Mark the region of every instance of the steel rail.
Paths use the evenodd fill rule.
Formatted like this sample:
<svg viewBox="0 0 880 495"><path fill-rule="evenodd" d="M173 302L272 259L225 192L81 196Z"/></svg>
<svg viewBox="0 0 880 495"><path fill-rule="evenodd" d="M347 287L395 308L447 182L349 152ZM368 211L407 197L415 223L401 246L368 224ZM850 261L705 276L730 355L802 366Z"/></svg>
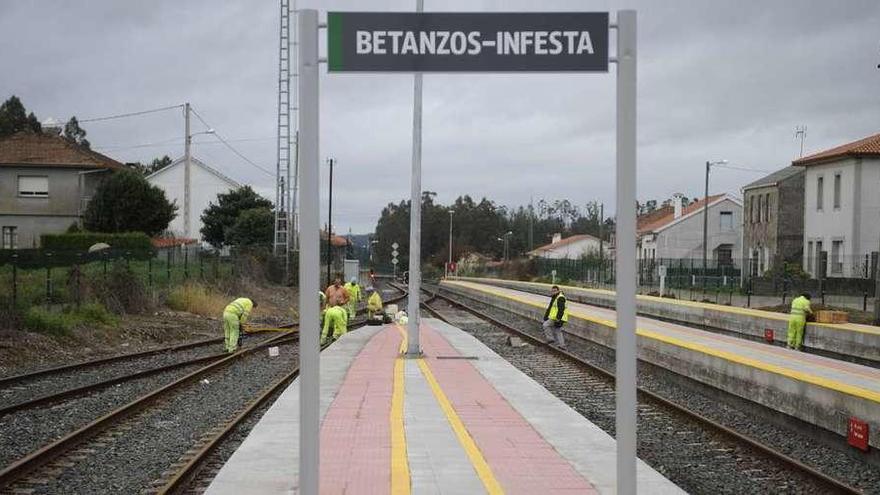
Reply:
<svg viewBox="0 0 880 495"><path fill-rule="evenodd" d="M659 404L746 445L798 471L802 472L841 493L854 494L864 493L857 489L760 442L689 409L641 387L637 387L640 397ZM543 349L548 350L613 381L614 373L590 363L579 357L567 351L548 344L543 340L468 306L445 295L433 292L433 298L437 298L493 324L512 334L529 341L534 345ZM423 303L425 309L443 321L451 323L437 311Z"/></svg>

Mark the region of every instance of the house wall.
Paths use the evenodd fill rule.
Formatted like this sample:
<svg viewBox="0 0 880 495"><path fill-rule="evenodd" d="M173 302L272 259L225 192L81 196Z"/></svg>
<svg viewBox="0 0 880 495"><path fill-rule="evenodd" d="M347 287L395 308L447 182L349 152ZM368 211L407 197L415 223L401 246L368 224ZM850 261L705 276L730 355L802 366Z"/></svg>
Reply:
<svg viewBox="0 0 880 495"><path fill-rule="evenodd" d="M805 193L803 253L804 265L811 274L819 276L819 255L815 244L822 241L822 250L828 252L827 277L864 277L865 258L878 250L880 243L880 222L877 217L880 210L880 195L876 194L880 182L880 159L847 158L833 162L806 166L804 189ZM841 195L839 208L834 208L834 178L836 174L841 174ZM824 178L823 208L817 208L818 182L819 177ZM833 241L841 241L840 265L836 267L833 258ZM813 260L809 259L809 244L813 242Z"/></svg>
<svg viewBox="0 0 880 495"><path fill-rule="evenodd" d="M766 271L771 269L775 263L778 251L778 239L777 235L779 222L779 188L775 185L749 189L744 192L743 213L743 244L742 257L750 262L751 273L761 275ZM766 214L767 208L764 204L768 199L769 194L769 220Z"/></svg>
<svg viewBox="0 0 880 495"><path fill-rule="evenodd" d="M101 178L107 175L108 171L104 170L82 174L85 169L49 167L16 167L2 166L0 170L0 227L8 226L16 227L18 248L39 247L39 238L41 234L63 232L73 224L80 222L80 214L85 208ZM48 197L23 197L18 194L18 176L46 176L48 180Z"/></svg>
<svg viewBox="0 0 880 495"><path fill-rule="evenodd" d="M225 193L236 186L194 163L191 166L191 238L201 239L200 231L203 225L201 215L211 202L216 203L218 194ZM185 168L182 162L170 166L149 178L149 182L159 187L165 192L167 198L178 206L177 215L169 225L169 229L175 236L183 237L185 232L184 222L185 218L184 207L184 178Z"/></svg>
<svg viewBox="0 0 880 495"><path fill-rule="evenodd" d="M598 253L600 244L598 239L583 239L543 252L540 256L541 258L554 259L578 259L592 252Z"/></svg>
<svg viewBox="0 0 880 495"><path fill-rule="evenodd" d="M784 179L779 185L779 200L777 204L777 246L776 259L781 261L796 262L802 258L803 252L804 222L804 192L805 174L801 173Z"/></svg>
<svg viewBox="0 0 880 495"><path fill-rule="evenodd" d="M656 258L693 259L702 259L703 219L703 211L701 210L679 220L656 234ZM722 245L731 245L734 264L740 266L739 255L742 251L741 231L742 225L742 207L731 199L727 198L708 207L707 240L709 261L715 259L716 249ZM733 212L732 227L721 229L721 212Z"/></svg>

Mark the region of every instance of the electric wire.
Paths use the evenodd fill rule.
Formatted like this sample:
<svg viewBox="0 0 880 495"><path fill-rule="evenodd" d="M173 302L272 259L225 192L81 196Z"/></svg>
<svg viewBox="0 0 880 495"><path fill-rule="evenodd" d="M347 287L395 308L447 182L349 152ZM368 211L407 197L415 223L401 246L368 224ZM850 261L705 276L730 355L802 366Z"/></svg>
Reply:
<svg viewBox="0 0 880 495"><path fill-rule="evenodd" d="M240 152L234 147L211 126L204 119L191 105L190 110L203 125L208 129L214 130L212 134L231 151L246 162L271 177L275 177L275 173L271 172L265 168L255 163Z"/></svg>
<svg viewBox="0 0 880 495"><path fill-rule="evenodd" d="M84 123L97 122L122 118L144 115L179 108L183 108L184 104L179 104L177 105L169 106L147 110L113 115L79 120L80 123Z"/></svg>

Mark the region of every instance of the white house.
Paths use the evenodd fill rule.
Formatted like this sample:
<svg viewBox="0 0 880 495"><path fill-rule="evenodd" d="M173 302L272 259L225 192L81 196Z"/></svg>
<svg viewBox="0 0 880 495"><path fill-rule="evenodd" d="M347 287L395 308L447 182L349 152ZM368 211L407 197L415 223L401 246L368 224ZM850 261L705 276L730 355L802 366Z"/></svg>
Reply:
<svg viewBox="0 0 880 495"><path fill-rule="evenodd" d="M880 246L880 195L877 190L880 183L880 133L795 160L792 165L805 167L804 220L804 270L818 277L824 266L826 276L839 277L868 277Z"/></svg>
<svg viewBox="0 0 880 495"><path fill-rule="evenodd" d="M188 236L184 225L185 214L184 209L184 182L185 166L183 158L179 158L167 166L148 176L146 180L162 189L170 201L176 202L178 209L176 217L169 226L169 230L177 237L185 237L201 239L200 231L203 225L201 221L201 215L211 202L217 203L217 195L241 187L239 183L217 171L196 158L191 158L191 178L190 219L191 230Z"/></svg>
<svg viewBox="0 0 880 495"><path fill-rule="evenodd" d="M637 255L639 260L688 259L702 260L703 246L704 207L706 199L702 199L683 207L681 203L681 196L677 195L673 198L673 204L639 217L638 222L638 244ZM712 264L740 266L738 260L733 257L733 253L741 253L742 204L740 200L728 194L708 196L707 227L707 258Z"/></svg>
<svg viewBox="0 0 880 495"><path fill-rule="evenodd" d="M527 253L529 257L533 258L537 257L549 259L579 259L590 254L598 254L600 250L600 239L586 234L574 235L563 239L560 233L553 234L552 243L537 248ZM604 247L607 251L607 242Z"/></svg>

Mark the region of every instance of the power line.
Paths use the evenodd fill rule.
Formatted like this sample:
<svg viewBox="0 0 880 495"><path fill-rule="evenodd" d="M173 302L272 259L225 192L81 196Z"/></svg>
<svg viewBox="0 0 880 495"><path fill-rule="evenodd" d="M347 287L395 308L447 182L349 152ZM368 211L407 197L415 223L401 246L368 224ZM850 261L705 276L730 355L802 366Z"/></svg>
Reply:
<svg viewBox="0 0 880 495"><path fill-rule="evenodd" d="M191 105L190 110L205 127L213 130L212 134L231 151L243 160L271 177L275 177L274 173L255 163L240 152L234 147L211 126L203 118Z"/></svg>
<svg viewBox="0 0 880 495"><path fill-rule="evenodd" d="M136 116L154 113L183 107L183 104L170 106L135 112L92 118L79 120L80 123L96 122L116 119Z"/></svg>
<svg viewBox="0 0 880 495"><path fill-rule="evenodd" d="M176 137L165 140L148 143L144 143L117 145L108 145L95 148L96 150L117 151L142 148L157 147L165 146L169 144L181 144L185 139L181 137ZM240 142L250 142L276 140L278 137L255 138L247 138L227 139L229 143ZM192 146L211 145L221 145L224 143L217 141L193 141Z"/></svg>
<svg viewBox="0 0 880 495"><path fill-rule="evenodd" d="M767 170L750 168L744 167L740 167L727 165L715 164L713 167L730 169L735 170L752 172L761 173L771 173L772 171Z"/></svg>

